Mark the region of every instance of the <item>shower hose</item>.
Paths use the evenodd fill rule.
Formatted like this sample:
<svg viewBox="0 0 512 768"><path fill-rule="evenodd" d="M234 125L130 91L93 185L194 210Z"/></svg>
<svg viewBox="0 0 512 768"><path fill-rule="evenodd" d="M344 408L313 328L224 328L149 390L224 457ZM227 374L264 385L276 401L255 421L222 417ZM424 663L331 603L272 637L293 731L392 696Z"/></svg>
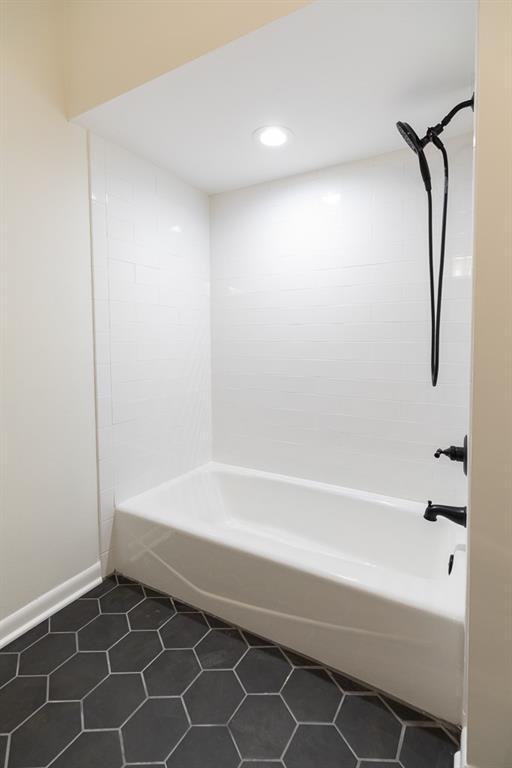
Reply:
<svg viewBox="0 0 512 768"><path fill-rule="evenodd" d="M433 252L433 215L432 194L431 190L427 188L428 214L429 262L430 301L431 319L431 373L432 387L437 385L440 355L440 330L445 252L446 230L448 198L449 177L448 156L444 145L437 135L433 132L428 136L432 142L442 153L444 169L444 187L439 268L437 290L437 300L435 293L434 259Z"/></svg>

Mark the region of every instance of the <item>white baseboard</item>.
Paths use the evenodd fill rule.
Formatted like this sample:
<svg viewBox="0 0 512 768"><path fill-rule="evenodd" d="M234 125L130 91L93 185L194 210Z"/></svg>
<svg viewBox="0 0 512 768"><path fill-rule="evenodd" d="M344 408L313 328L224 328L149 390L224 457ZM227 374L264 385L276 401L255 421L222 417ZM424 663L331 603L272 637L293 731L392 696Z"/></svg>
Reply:
<svg viewBox="0 0 512 768"><path fill-rule="evenodd" d="M85 593L101 582L101 566L99 561L92 566L47 592L14 613L0 620L0 649L48 617Z"/></svg>

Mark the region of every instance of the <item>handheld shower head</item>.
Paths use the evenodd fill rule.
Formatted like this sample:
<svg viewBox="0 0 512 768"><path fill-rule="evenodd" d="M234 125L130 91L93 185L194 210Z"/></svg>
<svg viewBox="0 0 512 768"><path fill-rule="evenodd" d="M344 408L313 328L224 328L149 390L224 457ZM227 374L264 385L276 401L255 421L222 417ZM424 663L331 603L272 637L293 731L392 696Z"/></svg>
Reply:
<svg viewBox="0 0 512 768"><path fill-rule="evenodd" d="M470 107L474 110L474 95L469 99L459 103L436 125L428 128L424 137L420 139L410 124L400 121L396 123L397 129L402 137L418 157L421 175L426 189L428 208L428 235L431 329L431 375L432 385L436 387L439 370L440 330L446 232L448 196L448 154L439 136L457 113L461 110ZM444 187L440 253L437 292L437 301L435 296L434 273L433 239L432 189L429 167L424 151L425 146L431 142L442 153L444 169Z"/></svg>
<svg viewBox="0 0 512 768"><path fill-rule="evenodd" d="M418 136L412 127L407 122L398 121L396 124L397 129L402 137L413 151L417 154L423 149L424 144Z"/></svg>
<svg viewBox="0 0 512 768"><path fill-rule="evenodd" d="M427 192L431 190L431 178L429 168L423 149L427 141L420 139L412 127L408 123L399 121L396 125L399 132L410 148L417 154L419 162L420 170L424 183Z"/></svg>

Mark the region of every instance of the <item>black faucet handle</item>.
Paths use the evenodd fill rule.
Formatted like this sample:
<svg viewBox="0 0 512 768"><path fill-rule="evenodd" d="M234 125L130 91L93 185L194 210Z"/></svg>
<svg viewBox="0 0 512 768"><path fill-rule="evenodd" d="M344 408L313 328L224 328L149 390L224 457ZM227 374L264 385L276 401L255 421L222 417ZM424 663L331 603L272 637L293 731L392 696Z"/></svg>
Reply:
<svg viewBox="0 0 512 768"><path fill-rule="evenodd" d="M445 449L438 448L434 454L435 458L439 458L441 455L445 455L452 461L463 462L465 458L466 451L464 446L454 446L452 445Z"/></svg>
<svg viewBox="0 0 512 768"><path fill-rule="evenodd" d="M467 445L467 436L466 434L462 446L450 446L445 449L438 448L433 455L437 459L443 455L447 456L450 460L463 463L463 470L465 475L467 475L468 449Z"/></svg>

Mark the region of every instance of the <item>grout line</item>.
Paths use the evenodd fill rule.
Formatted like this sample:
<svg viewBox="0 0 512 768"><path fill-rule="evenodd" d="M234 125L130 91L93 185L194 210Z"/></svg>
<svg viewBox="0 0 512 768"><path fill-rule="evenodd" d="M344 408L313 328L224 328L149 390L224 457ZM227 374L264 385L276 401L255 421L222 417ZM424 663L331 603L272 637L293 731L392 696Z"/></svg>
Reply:
<svg viewBox="0 0 512 768"><path fill-rule="evenodd" d="M52 768L51 767L64 752L82 735L83 731L83 728L62 750L58 752L58 754L53 757L51 761L48 765L48 768Z"/></svg>
<svg viewBox="0 0 512 768"><path fill-rule="evenodd" d="M123 762L123 766L127 761L126 760L125 748L123 736L121 729L121 728L118 729L118 735L120 746L121 753L121 757Z"/></svg>
<svg viewBox="0 0 512 768"><path fill-rule="evenodd" d="M4 768L8 768L9 759L10 755L11 738L11 734L8 734L7 739L6 751L5 758L5 764Z"/></svg>
<svg viewBox="0 0 512 768"><path fill-rule="evenodd" d="M358 759L358 757L350 744L335 721L333 721L333 724L338 733L356 760Z"/></svg>
<svg viewBox="0 0 512 768"><path fill-rule="evenodd" d="M403 743L405 737L406 727L403 723L401 726L401 730L398 742L397 747L395 758L397 761L399 758Z"/></svg>
<svg viewBox="0 0 512 768"><path fill-rule="evenodd" d="M295 726L280 756L279 760L282 761L284 760L284 757L287 751L290 746L293 739L299 728L299 724L294 720Z"/></svg>
<svg viewBox="0 0 512 768"><path fill-rule="evenodd" d="M190 726L186 729L185 733L182 736L174 746L166 757L164 761L165 765L171 756L176 750L181 743L185 738L190 731L191 730L191 726Z"/></svg>

